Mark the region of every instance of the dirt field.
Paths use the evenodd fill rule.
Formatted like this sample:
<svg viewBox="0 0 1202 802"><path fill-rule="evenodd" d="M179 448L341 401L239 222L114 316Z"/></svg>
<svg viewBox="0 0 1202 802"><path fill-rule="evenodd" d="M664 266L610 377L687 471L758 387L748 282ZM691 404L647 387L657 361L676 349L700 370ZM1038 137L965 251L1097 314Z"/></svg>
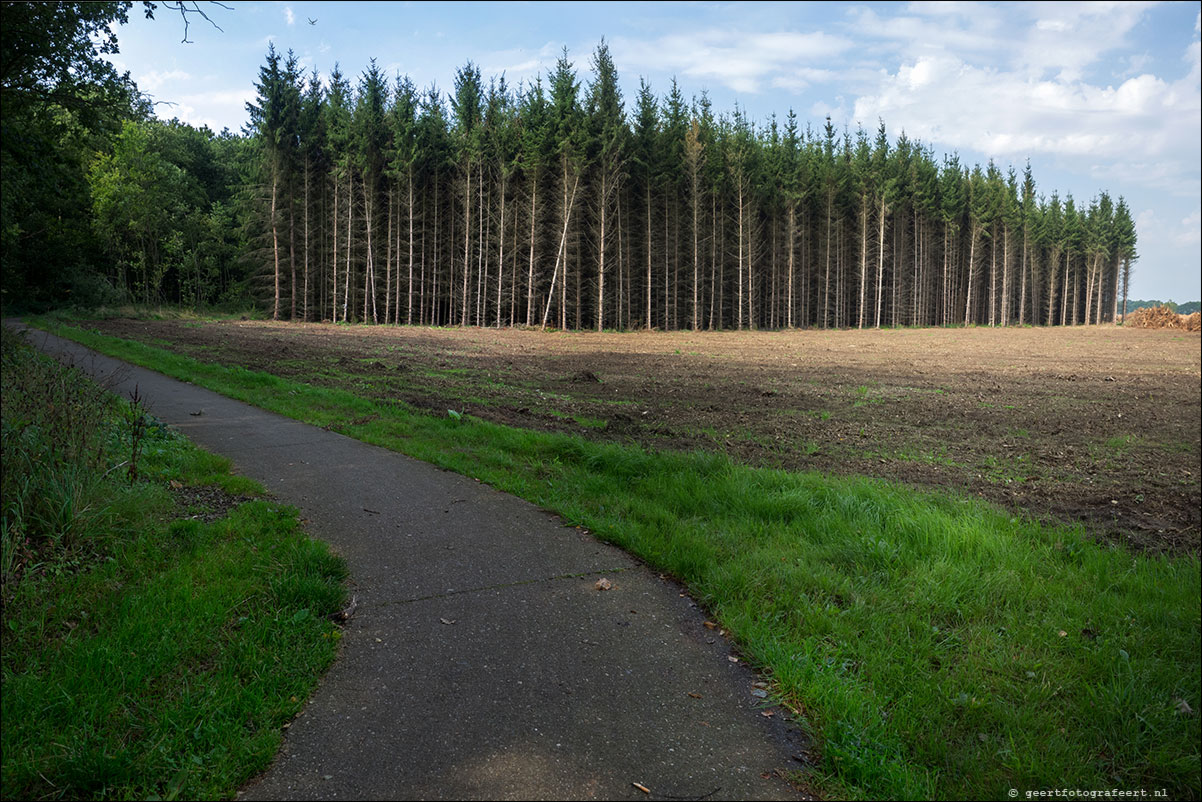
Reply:
<svg viewBox="0 0 1202 802"><path fill-rule="evenodd" d="M1202 344L1198 333L1113 328L673 333L572 333L479 329L435 329L226 322L109 320L89 324L107 333L158 344L198 357L404 402L443 415L452 408L481 418L527 428L570 431L592 438L633 442L654 448L719 450L751 464L843 474L862 474L969 493L1036 517L1084 522L1097 537L1144 551L1198 552L1200 539L1200 388Z"/></svg>

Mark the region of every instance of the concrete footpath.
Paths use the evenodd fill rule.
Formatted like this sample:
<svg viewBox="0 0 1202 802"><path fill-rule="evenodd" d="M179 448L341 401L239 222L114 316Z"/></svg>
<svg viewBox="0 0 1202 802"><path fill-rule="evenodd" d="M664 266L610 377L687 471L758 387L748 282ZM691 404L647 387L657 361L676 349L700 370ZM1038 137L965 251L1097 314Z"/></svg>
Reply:
<svg viewBox="0 0 1202 802"><path fill-rule="evenodd" d="M524 501L401 455L283 417L106 357L32 329L26 338L96 376L116 392L128 394L136 385L150 412L208 450L231 457L236 471L260 481L279 499L300 508L308 531L346 558L358 607L346 627L342 653L301 716L287 729L275 765L240 792L242 799L804 799L780 775L802 767L793 757L805 749L805 740L779 709L769 718L753 684L757 679L681 590L617 549L603 544ZM602 577L613 583L609 591L596 589Z"/></svg>

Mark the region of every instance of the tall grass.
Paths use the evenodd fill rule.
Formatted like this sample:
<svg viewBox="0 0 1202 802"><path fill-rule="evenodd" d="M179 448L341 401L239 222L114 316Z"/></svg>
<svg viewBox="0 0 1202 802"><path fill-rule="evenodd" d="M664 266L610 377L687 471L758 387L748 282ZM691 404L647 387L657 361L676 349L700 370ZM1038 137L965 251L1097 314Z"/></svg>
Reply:
<svg viewBox="0 0 1202 802"><path fill-rule="evenodd" d="M0 735L3 753L2 798L211 798L232 796L236 787L267 766L279 744L279 727L297 712L336 653L338 632L326 617L342 604L344 565L299 530L295 511L262 499L241 504L229 517L207 524L182 516L168 488L213 483L229 493L262 495L262 490L244 478L229 476L229 460L203 452L135 407L110 395L75 371L36 354L6 329L2 333L3 385L3 615L0 638L3 687Z"/></svg>
<svg viewBox="0 0 1202 802"><path fill-rule="evenodd" d="M444 418L239 368L203 363L155 348L75 329L59 331L92 347L279 412L473 476L547 507L682 579L737 638L746 655L773 677L777 696L797 711L817 740L819 756L809 780L832 795L867 798L1012 798L1010 793L1065 788L1164 791L1173 798L1199 797L1199 727L1202 579L1197 557L1142 556L1092 543L1074 528L1042 526L975 501L880 482L748 468L713 453L658 453L559 434L523 431L460 416Z"/></svg>

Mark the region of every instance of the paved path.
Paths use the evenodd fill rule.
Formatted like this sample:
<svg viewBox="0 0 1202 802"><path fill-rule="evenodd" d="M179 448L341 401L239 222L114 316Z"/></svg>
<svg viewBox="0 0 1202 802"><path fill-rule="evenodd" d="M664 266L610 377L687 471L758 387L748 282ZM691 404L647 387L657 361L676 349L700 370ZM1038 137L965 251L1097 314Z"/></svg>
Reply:
<svg viewBox="0 0 1202 802"><path fill-rule="evenodd" d="M308 530L346 558L359 607L346 629L342 654L306 708L288 730L275 764L240 793L243 799L800 799L776 773L801 767L791 757L804 747L802 736L780 716L764 717L751 690L756 677L732 655L730 643L703 626L704 617L676 584L662 579L621 551L597 541L527 502L398 454L266 412L162 375L126 365L40 332L29 331L30 340L104 379L118 393L138 387L153 414L205 448L232 458L237 471L261 482L277 497L300 508ZM614 583L610 591L595 589L602 576Z"/></svg>

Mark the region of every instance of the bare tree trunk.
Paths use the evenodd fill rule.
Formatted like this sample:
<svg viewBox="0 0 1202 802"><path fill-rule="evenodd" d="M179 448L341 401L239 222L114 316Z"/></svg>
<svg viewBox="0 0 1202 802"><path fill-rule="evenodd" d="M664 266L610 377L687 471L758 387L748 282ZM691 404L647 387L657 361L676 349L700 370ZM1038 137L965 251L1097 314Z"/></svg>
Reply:
<svg viewBox="0 0 1202 802"><path fill-rule="evenodd" d="M468 296L470 269L470 248L471 212L472 196L470 191L471 175L471 164L469 159L465 185L464 208L465 217L464 236L464 270L462 290L460 326L466 326L468 318Z"/></svg>
<svg viewBox="0 0 1202 802"><path fill-rule="evenodd" d="M1025 323L1026 313L1028 256L1028 231L1024 223L1022 251L1020 261L1020 293L1019 316L1018 326L1022 327Z"/></svg>
<svg viewBox="0 0 1202 802"><path fill-rule="evenodd" d="M698 218L699 195L697 169L694 165L692 180L693 187L692 196L693 202L692 206L693 252L693 287L692 310L692 329L696 332L699 328L699 294L700 264Z"/></svg>
<svg viewBox="0 0 1202 802"><path fill-rule="evenodd" d="M790 329L794 328L793 314L794 310L794 284L795 262L795 205L790 201L788 218L787 241L788 252L787 267L787 283L786 302L787 306L785 320L786 327Z"/></svg>
<svg viewBox="0 0 1202 802"><path fill-rule="evenodd" d="M600 196L600 216L598 282L597 307L597 332L603 331L604 319L604 291L606 244L606 215L608 203L607 190L608 177L605 173L603 167Z"/></svg>
<svg viewBox="0 0 1202 802"><path fill-rule="evenodd" d="M647 231L646 238L647 260L646 301L646 327L649 331L652 327L652 270L653 266L652 259L652 210L650 180L648 177L646 192L646 221Z"/></svg>
<svg viewBox="0 0 1202 802"><path fill-rule="evenodd" d="M534 279L535 247L536 213L537 176L532 181L530 222L529 257L526 312L526 326L532 326L533 295Z"/></svg>
<svg viewBox="0 0 1202 802"><path fill-rule="evenodd" d="M867 228L868 208L866 195L862 194L861 199L861 239L860 262L860 285L858 319L858 328L862 329L864 324L866 305L867 234Z"/></svg>
<svg viewBox="0 0 1202 802"><path fill-rule="evenodd" d="M710 303L708 329L713 331L715 323L715 304L717 296L717 263L716 250L717 244L716 193L711 193L711 227L710 231L711 253Z"/></svg>
<svg viewBox="0 0 1202 802"><path fill-rule="evenodd" d="M480 327L483 323L484 298L486 294L485 259L487 237L485 230L485 221L488 216L485 212L483 162L482 162L478 184L478 195L479 199L478 212L478 263L475 324Z"/></svg>
<svg viewBox="0 0 1202 802"><path fill-rule="evenodd" d="M515 209L515 218L513 226L511 254L511 279L510 308L508 321L508 326L512 327L516 324L517 306L517 272L518 250L518 228L516 216L519 210Z"/></svg>
<svg viewBox="0 0 1202 802"><path fill-rule="evenodd" d="M885 244L885 228L888 209L882 200L879 215L878 256L878 270L876 286L875 322L874 327L880 329L881 321L883 295L883 275Z"/></svg>
<svg viewBox="0 0 1202 802"><path fill-rule="evenodd" d="M372 238L373 220L373 192L369 190L368 183L365 178L364 184L365 218L367 233L367 252L365 274L365 290L363 319L366 323L369 299L373 324L378 322L376 299L376 281L373 242Z"/></svg>
<svg viewBox="0 0 1202 802"><path fill-rule="evenodd" d="M964 325L968 326L970 322L975 260L975 246L979 232L976 224L972 224L970 236L970 249L968 270Z"/></svg>
<svg viewBox="0 0 1202 802"><path fill-rule="evenodd" d="M831 219L833 198L828 190L827 199L826 236L825 271L823 298L823 328L829 328L830 298L831 260Z"/></svg>
<svg viewBox="0 0 1202 802"><path fill-rule="evenodd" d="M1067 325L1068 317L1069 286L1070 263L1071 259L1070 254L1067 249L1064 255L1065 259L1064 276L1064 282L1061 297L1061 320L1060 324L1062 327Z"/></svg>
<svg viewBox="0 0 1202 802"><path fill-rule="evenodd" d="M414 255L413 233L414 213L413 182L412 166L410 167L408 177L408 195L409 199L408 206L408 276L406 322L412 325L413 289Z"/></svg>
<svg viewBox="0 0 1202 802"><path fill-rule="evenodd" d="M742 330L744 326L743 310L744 288L743 278L744 274L744 196L742 183L740 180L738 189L738 285L737 302L738 306L737 321L737 329Z"/></svg>
<svg viewBox="0 0 1202 802"><path fill-rule="evenodd" d="M280 277L278 231L277 225L276 208L278 178L273 174L271 205L270 210L273 246L274 268L274 289L273 320L279 320L280 290Z"/></svg>
<svg viewBox="0 0 1202 802"><path fill-rule="evenodd" d="M565 158L563 162L564 178L563 184L564 198L564 233L562 239L561 246L563 253L563 278L560 284L560 330L566 330L567 306L566 294L568 281L567 268L567 255L566 236L570 220L570 205L574 203L575 185L572 194L572 201L568 202L567 177L567 163ZM577 174L577 184L580 178Z"/></svg>
<svg viewBox="0 0 1202 802"><path fill-rule="evenodd" d="M562 259L564 252L571 212L571 206L573 205L577 187L579 183L579 176L577 176L571 192L571 199L567 204L563 228L555 262L548 298L542 321L542 329L545 330L554 296L555 285L559 272L560 261L567 261ZM561 293L561 307L563 306L566 299ZM561 319L565 312L561 309ZM563 283L566 283L566 276Z"/></svg>
<svg viewBox="0 0 1202 802"><path fill-rule="evenodd" d="M504 172L502 174L500 197L501 211L499 226L499 254L498 258L496 327L501 328L503 280L505 223L506 202L505 204L506 179Z"/></svg>
<svg viewBox="0 0 1202 802"><path fill-rule="evenodd" d="M1009 247L1010 231L1009 226L1003 224L1003 244L1002 286L1000 320L1001 326L1008 326L1010 315L1010 256Z"/></svg>
<svg viewBox="0 0 1202 802"><path fill-rule="evenodd" d="M392 308L393 247L394 188L390 186L389 191L388 220L388 228L386 238L387 245L386 254L386 276L385 315L384 323L387 325L390 321L390 316ZM398 281L398 297L399 295L399 279ZM399 249L397 255L399 259Z"/></svg>
<svg viewBox="0 0 1202 802"><path fill-rule="evenodd" d="M306 323L309 319L309 285L310 269L309 265L310 249L310 171L308 161L306 157L304 189L304 207L305 211L304 226L304 253L303 318Z"/></svg>
<svg viewBox="0 0 1202 802"><path fill-rule="evenodd" d="M339 198L336 173L335 175L334 186L333 223L332 227L333 237L332 285L331 308L331 319L333 323L338 323L338 202Z"/></svg>
<svg viewBox="0 0 1202 802"><path fill-rule="evenodd" d="M347 251L344 275L343 310L343 323L348 321L351 266L353 247L352 233L353 211L353 176L348 170L348 192L347 215L348 219L346 243Z"/></svg>

